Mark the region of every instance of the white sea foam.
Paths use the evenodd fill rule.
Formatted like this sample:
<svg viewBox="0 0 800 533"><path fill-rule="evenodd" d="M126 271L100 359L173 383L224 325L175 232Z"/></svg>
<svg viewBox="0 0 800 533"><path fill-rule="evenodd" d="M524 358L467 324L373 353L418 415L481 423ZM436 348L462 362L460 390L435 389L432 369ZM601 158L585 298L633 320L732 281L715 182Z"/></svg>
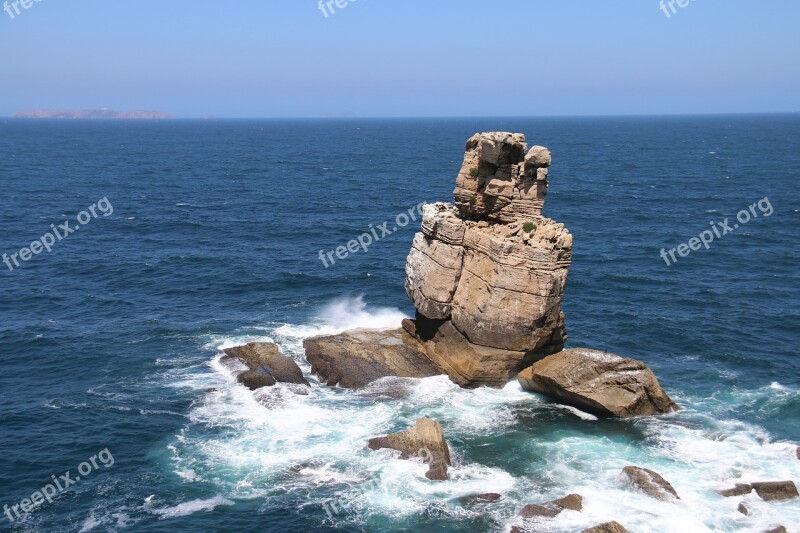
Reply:
<svg viewBox="0 0 800 533"><path fill-rule="evenodd" d="M209 499L199 499L186 502L171 507L156 509L151 509L152 513L159 516L163 519L185 516L204 511L211 511L217 507L224 506L234 505L234 502L221 496L217 496Z"/></svg>
<svg viewBox="0 0 800 533"><path fill-rule="evenodd" d="M615 519L630 530L642 532L761 531L778 522L790 527L800 522L800 500L778 504L762 502L755 496L725 499L714 491L737 483L761 480L800 479L800 467L793 444L772 442L767 432L757 425L719 418L713 410L727 403L782 402L799 394L776 383L756 391L741 391L696 402L681 397L688 409L669 417L609 423L571 407L555 404L523 391L516 381L501 389L463 390L443 376L421 379L383 380L359 392L313 385L307 395L298 395L282 385L253 393L236 382L229 366L221 365L218 349L256 340L273 340L310 375L310 368L303 355L302 342L308 335L327 334L356 327L397 327L404 314L394 309L370 309L361 298L348 298L324 307L312 323L301 325L276 325L211 339L205 344L211 359L202 372L195 368L176 381L183 387L193 387L197 395L187 425L170 446L174 472L188 483L199 481L214 484L220 496L159 510L162 516L204 510L236 500L271 499L296 491L310 494L304 507L318 513L321 526L328 516L322 505L331 503L344 510L336 522L360 524L369 516L407 517L432 512L465 522L486 514L509 529L523 504L544 502L574 492L584 495L584 510L580 513L567 512L536 526L542 531L576 531ZM449 440L454 461L449 482L431 482L424 475L427 467L417 460L405 461L389 450L373 452L366 448L367 439L409 427L420 415L439 419ZM678 503L661 503L631 490L620 478L621 469L629 464L655 469L671 482L682 498ZM484 492L502 493L502 501L472 510L459 502L460 498ZM742 498L749 503L753 513L747 517L735 511Z"/></svg>

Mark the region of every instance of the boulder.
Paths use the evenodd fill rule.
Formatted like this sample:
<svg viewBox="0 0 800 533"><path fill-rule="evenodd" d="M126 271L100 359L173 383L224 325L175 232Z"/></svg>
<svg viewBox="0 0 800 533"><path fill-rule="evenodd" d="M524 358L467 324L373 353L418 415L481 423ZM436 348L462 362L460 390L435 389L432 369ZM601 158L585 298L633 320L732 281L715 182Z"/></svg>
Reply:
<svg viewBox="0 0 800 533"><path fill-rule="evenodd" d="M748 484L737 484L732 489L726 489L717 491L718 494L725 497L733 497L746 495L751 493L753 489L752 485Z"/></svg>
<svg viewBox="0 0 800 533"><path fill-rule="evenodd" d="M796 486L793 481L781 481L777 482L756 482L749 484L736 484L734 488L717 491L721 496L728 497L743 496L751 493L754 489L759 497L766 501L775 501L786 500L796 498L800 495Z"/></svg>
<svg viewBox="0 0 800 533"><path fill-rule="evenodd" d="M741 502L738 506L737 511L746 516L750 516L750 510L744 502Z"/></svg>
<svg viewBox="0 0 800 533"><path fill-rule="evenodd" d="M637 416L661 415L679 409L661 387L654 374L643 362L590 349L571 349L545 357L520 373L518 379L524 390L539 393L599 416L627 418Z"/></svg>
<svg viewBox="0 0 800 533"><path fill-rule="evenodd" d="M788 533L787 529L783 526L777 526L766 531L765 533Z"/></svg>
<svg viewBox="0 0 800 533"><path fill-rule="evenodd" d="M776 482L761 482L751 483L752 487L756 492L760 498L766 501L777 501L793 499L799 497L798 490L793 481L780 481Z"/></svg>
<svg viewBox="0 0 800 533"><path fill-rule="evenodd" d="M541 504L530 504L525 506L517 515L526 519L540 517L552 518L558 515L565 510L581 511L583 507L583 497L577 494L571 494L566 497Z"/></svg>
<svg viewBox="0 0 800 533"><path fill-rule="evenodd" d="M429 469L425 476L432 480L443 481L449 479L447 471L448 467L452 465L450 453L440 422L424 417L417 420L414 427L405 431L381 437L372 438L368 442L368 447L372 450L378 450L387 448L401 451L401 458L406 459L414 457L422 458L425 463L429 465Z"/></svg>
<svg viewBox="0 0 800 533"><path fill-rule="evenodd" d="M224 363L231 360L240 360L249 370L237 374L237 380L252 390L276 385L278 383L284 383L299 384L309 386L308 382L303 375L302 371L295 361L282 353L276 344L272 343L248 343L250 344L222 350L226 354L220 361Z"/></svg>
<svg viewBox="0 0 800 533"><path fill-rule="evenodd" d="M613 521L606 523L590 528L585 529L580 533L627 533L627 529L617 522Z"/></svg>
<svg viewBox="0 0 800 533"><path fill-rule="evenodd" d="M388 330L377 330L359 329L349 331L336 335L316 337L305 340L303 344L306 352L306 358L312 366L312 371L330 386L339 385L345 388L357 389L381 378L392 376L399 377L421 378L442 374L441 370L434 365L424 352L424 348L420 342L410 336L404 329Z"/></svg>
<svg viewBox="0 0 800 533"><path fill-rule="evenodd" d="M651 497L664 501L672 501L676 499L680 499L677 493L670 483L657 473L651 470L632 466L628 466L623 469L623 475L633 487Z"/></svg>
<svg viewBox="0 0 800 533"><path fill-rule="evenodd" d="M496 502L502 498L502 495L497 493L483 493L485 494L480 494L468 496L463 497L458 499L460 502L467 505L471 505L481 503L492 503Z"/></svg>
<svg viewBox="0 0 800 533"><path fill-rule="evenodd" d="M550 152L540 145L528 150L524 134L492 132L473 135L467 142L464 159L454 192L455 206L441 203L426 206L423 210L422 231L414 239L406 264L406 292L416 307L418 320L440 321L428 338L420 338L429 357L455 382L465 387L488 386L502 387L523 368L542 356L561 351L567 336L561 304L572 252L572 237L564 226L540 215L546 193Z"/></svg>

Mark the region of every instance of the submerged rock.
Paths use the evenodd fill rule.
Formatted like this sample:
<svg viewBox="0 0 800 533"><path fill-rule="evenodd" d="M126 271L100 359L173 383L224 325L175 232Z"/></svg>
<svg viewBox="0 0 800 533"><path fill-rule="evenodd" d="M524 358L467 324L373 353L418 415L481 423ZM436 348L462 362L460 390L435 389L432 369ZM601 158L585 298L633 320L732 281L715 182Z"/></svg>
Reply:
<svg viewBox="0 0 800 533"><path fill-rule="evenodd" d="M525 506L517 515L527 519L531 518L540 517L552 518L558 515L565 510L582 511L583 505L583 497L577 494L571 494L566 497L541 504L530 504Z"/></svg>
<svg viewBox="0 0 800 533"><path fill-rule="evenodd" d="M417 420L414 427L405 431L381 437L372 438L368 442L368 447L372 450L378 450L387 448L401 451L401 458L406 459L417 457L421 458L430 467L425 476L432 480L439 480L443 481L449 479L447 471L448 467L452 465L450 453L440 422L424 417Z"/></svg>
<svg viewBox="0 0 800 533"><path fill-rule="evenodd" d="M458 499L462 504L469 505L481 503L492 503L496 502L502 498L502 495L498 493L483 493L485 494L480 494L462 497Z"/></svg>
<svg viewBox="0 0 800 533"><path fill-rule="evenodd" d="M572 349L545 357L520 373L518 379L524 390L542 394L596 415L622 418L663 414L678 410L677 406L663 390L654 374L643 362L590 349Z"/></svg>
<svg viewBox="0 0 800 533"><path fill-rule="evenodd" d="M423 211L422 232L416 235L406 263L406 291L418 312L418 322L438 322L429 336L423 340L428 356L461 386L504 386L520 370L542 356L562 350L566 335L561 302L571 259L572 237L564 226L540 215L548 185L547 179L551 157L548 149L536 146L529 150L523 134L495 133L478 133L469 140L454 192L455 206L442 203L426 206Z"/></svg>
<svg viewBox="0 0 800 533"><path fill-rule="evenodd" d="M733 497L746 495L751 493L753 489L752 485L748 484L739 484L737 483L734 488L721 490L717 491L718 494L725 497Z"/></svg>
<svg viewBox="0 0 800 533"><path fill-rule="evenodd" d="M224 363L231 360L240 360L249 370L238 374L237 380L252 390L272 386L279 383L299 384L309 386L308 382L304 377L302 371L295 361L282 353L275 343L250 343L246 345L223 350L225 356L220 360Z"/></svg>
<svg viewBox="0 0 800 533"><path fill-rule="evenodd" d="M651 497L664 501L672 501L676 499L680 499L677 493L670 483L657 473L651 470L632 466L628 466L623 469L623 474L631 485L635 488Z"/></svg>
<svg viewBox="0 0 800 533"><path fill-rule="evenodd" d="M392 376L420 378L443 374L427 357L421 344L403 329L389 330L378 330L358 329L335 335L310 338L303 342L307 359L312 366L312 372L318 375L330 386L339 385L345 388L358 389L381 378Z"/></svg>
<svg viewBox="0 0 800 533"><path fill-rule="evenodd" d="M597 526L583 530L581 533L627 533L629 531L616 521L605 523Z"/></svg>
<svg viewBox="0 0 800 533"><path fill-rule="evenodd" d="M746 516L750 516L750 510L744 502L741 502L738 506L737 511Z"/></svg>

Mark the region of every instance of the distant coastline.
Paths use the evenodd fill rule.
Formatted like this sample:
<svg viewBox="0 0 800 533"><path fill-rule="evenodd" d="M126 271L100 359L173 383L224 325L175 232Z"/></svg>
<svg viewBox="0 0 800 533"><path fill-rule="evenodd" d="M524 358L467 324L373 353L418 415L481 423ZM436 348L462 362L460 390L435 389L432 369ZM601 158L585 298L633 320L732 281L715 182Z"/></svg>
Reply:
<svg viewBox="0 0 800 533"><path fill-rule="evenodd" d="M106 109L86 110L67 110L35 109L34 110L20 111L13 114L12 118L26 119L107 119L117 120L121 119L134 120L165 120L174 119L174 116L168 113L159 111L141 110L127 112L123 112Z"/></svg>

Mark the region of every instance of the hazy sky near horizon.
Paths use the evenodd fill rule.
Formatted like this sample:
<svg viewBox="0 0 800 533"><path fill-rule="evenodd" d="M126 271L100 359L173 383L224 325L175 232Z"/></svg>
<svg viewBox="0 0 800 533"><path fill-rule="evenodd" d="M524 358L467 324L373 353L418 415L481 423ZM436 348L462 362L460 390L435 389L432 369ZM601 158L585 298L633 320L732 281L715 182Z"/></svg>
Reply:
<svg viewBox="0 0 800 533"><path fill-rule="evenodd" d="M156 109L187 118L211 114L221 117L424 116L484 116L701 113L800 111L800 3L796 0L693 0L668 18L655 0L357 0L325 18L316 0L240 0L227 2L203 0L42 0L13 18L0 11L0 116L31 108L69 108Z"/></svg>

